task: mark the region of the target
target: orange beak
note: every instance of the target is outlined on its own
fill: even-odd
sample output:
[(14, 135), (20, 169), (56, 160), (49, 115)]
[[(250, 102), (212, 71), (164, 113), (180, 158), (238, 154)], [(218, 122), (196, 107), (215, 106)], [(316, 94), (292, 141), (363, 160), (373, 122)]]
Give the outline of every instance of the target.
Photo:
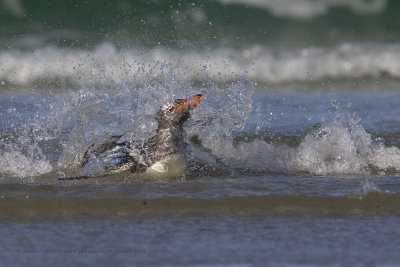
[(199, 104), (202, 100), (202, 96), (203, 95), (199, 94), (195, 96), (187, 99), (185, 100), (176, 107), (176, 111), (178, 111), (185, 108), (186, 109), (192, 108), (193, 107)]

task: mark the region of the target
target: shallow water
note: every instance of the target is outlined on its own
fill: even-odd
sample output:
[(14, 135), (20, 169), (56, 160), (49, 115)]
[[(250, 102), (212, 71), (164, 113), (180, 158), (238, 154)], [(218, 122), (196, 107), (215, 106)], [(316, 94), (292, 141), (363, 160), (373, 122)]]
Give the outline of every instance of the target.
[[(398, 30), (399, 3), (395, 0), (351, 1), (280, 1), (215, 0), (196, 2), (189, 1), (109, 2), (31, 3), (13, 0), (0, 2), (0, 129), (0, 260), (8, 265), (100, 264), (139, 265), (320, 265), (395, 265), (399, 263), (398, 248), (400, 205), (400, 36)], [(176, 99), (200, 94), (204, 99), (184, 125), (186, 149), (184, 156), (184, 171), (178, 175), (121, 173), (104, 177), (101, 168), (81, 168), (77, 156), (94, 143), (98, 145), (114, 135), (142, 144), (155, 134), (157, 127), (156, 112)], [(86, 179), (62, 180), (82, 176), (93, 176)]]
[(195, 266), (212, 264), (241, 266), (264, 265), (266, 261), (273, 266), (302, 265), (350, 265), (354, 266), (377, 265), (396, 265), (399, 260), (397, 238), (399, 234), (398, 228), (399, 218), (271, 218), (226, 216), (226, 217), (205, 216), (169, 217), (137, 217), (121, 220), (98, 219), (57, 222), (3, 224), (1, 231), (2, 236), (11, 234), (15, 237), (2, 250), (4, 264), (28, 264), (39, 261), (45, 264), (56, 264), (62, 260), (64, 264), (85, 264), (93, 263), (102, 265), (111, 264), (142, 264), (157, 265), (161, 263), (169, 265), (188, 265)]

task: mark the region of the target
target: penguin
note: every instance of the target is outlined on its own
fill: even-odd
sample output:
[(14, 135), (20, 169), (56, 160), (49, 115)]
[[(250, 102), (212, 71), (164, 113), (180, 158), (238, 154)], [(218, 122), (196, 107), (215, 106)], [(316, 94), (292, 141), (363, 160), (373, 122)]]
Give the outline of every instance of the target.
[[(123, 135), (113, 135), (105, 142), (101, 144), (92, 144), (85, 150), (76, 157), (80, 159), (80, 167), (84, 172), (94, 174), (98, 173), (101, 176), (105, 176), (119, 173), (129, 171), (133, 173), (154, 172), (164, 172), (169, 159), (175, 159), (181, 157), (184, 153), (185, 147), (183, 135), (183, 125), (190, 115), (190, 111), (197, 106), (202, 100), (202, 95), (198, 94), (194, 96), (184, 99), (178, 99), (172, 104), (161, 107), (156, 116), (158, 123), (158, 127), (154, 136), (144, 143), (139, 143), (135, 141), (119, 141)], [(93, 176), (89, 175), (79, 177), (61, 178), (58, 180), (86, 179)]]

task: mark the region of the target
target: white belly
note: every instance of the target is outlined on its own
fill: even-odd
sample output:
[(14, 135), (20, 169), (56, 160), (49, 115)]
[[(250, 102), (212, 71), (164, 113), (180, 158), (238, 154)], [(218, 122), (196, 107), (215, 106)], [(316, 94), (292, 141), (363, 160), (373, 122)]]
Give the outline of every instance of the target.
[(157, 162), (156, 162), (147, 169), (146, 172), (155, 178), (159, 178), (166, 179), (173, 178), (179, 176), (183, 174), (185, 170), (185, 164), (182, 156), (180, 155), (176, 154), (165, 158)]

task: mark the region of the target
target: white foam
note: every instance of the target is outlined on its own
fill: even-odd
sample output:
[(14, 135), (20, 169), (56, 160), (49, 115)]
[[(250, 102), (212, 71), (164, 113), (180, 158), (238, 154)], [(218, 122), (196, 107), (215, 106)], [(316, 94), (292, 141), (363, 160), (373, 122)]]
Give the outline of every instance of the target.
[(371, 44), (367, 45), (349, 44), (344, 44), (334, 47), (315, 47), (300, 49), (273, 49), (257, 45), (241, 49), (236, 49), (225, 47), (203, 50), (167, 50), (163, 48), (155, 48), (144, 52), (140, 49), (131, 49), (119, 51), (111, 43), (103, 43), (93, 50), (84, 50), (68, 48), (59, 48), (51, 46), (30, 51), (7, 50), (0, 53), (0, 81), (28, 87), (39, 80), (69, 80), (81, 86), (92, 86), (98, 84), (106, 85), (136, 83), (141, 81), (145, 84), (151, 81), (159, 81), (163, 79), (169, 79), (174, 72), (174, 79), (185, 81), (197, 81), (202, 80), (222, 82), (236, 79), (244, 73), (250, 79), (263, 82), (274, 83), (297, 81), (316, 81), (326, 78), (354, 78), (366, 76), (379, 77), (383, 72), (393, 77), (400, 77), (400, 44)]
[(304, 171), (311, 172), (315, 174), (350, 174), (354, 173), (358, 174), (364, 172), (368, 153), (372, 147), (372, 142), (370, 136), (358, 125), (353, 125), (354, 129), (349, 129), (340, 121), (336, 120), (307, 135), (302, 142), (298, 150), (296, 163), (296, 167)]
[(47, 160), (43, 159), (37, 159), (31, 158), (26, 156), (21, 153), (15, 151), (13, 152), (3, 152), (0, 156), (0, 173), (5, 174), (13, 175), (13, 176), (25, 178), (26, 177), (32, 177), (47, 173), (52, 171), (52, 166)]
[(330, 8), (339, 7), (347, 8), (356, 13), (363, 14), (373, 14), (382, 12), (387, 7), (387, 0), (372, 0), (368, 1), (358, 0), (295, 0), (297, 1), (289, 0), (216, 0), (224, 4), (238, 4), (266, 9), (276, 16), (281, 17), (288, 17), (301, 19), (310, 18), (325, 14)]
[(358, 175), (369, 174), (373, 171), (379, 170), (383, 174), (389, 169), (400, 172), (400, 150), (396, 147), (385, 147), (383, 143), (375, 143), (372, 138), (357, 121), (346, 122), (341, 119), (335, 119), (306, 135), (303, 139), (299, 147), (292, 148), (285, 145), (279, 145), (269, 144), (261, 140), (255, 140), (249, 143), (240, 143), (236, 146), (233, 145), (233, 138), (229, 137), (225, 138), (212, 136), (202, 136), (203, 145), (209, 149), (226, 164), (234, 168), (248, 169), (248, 170), (268, 172), (272, 171), (276, 172), (305, 172), (317, 175)]
[(383, 191), (374, 183), (375, 182), (369, 181), (368, 179), (364, 181), (363, 180), (360, 192), (361, 195), (367, 195), (368, 193), (381, 192)]

